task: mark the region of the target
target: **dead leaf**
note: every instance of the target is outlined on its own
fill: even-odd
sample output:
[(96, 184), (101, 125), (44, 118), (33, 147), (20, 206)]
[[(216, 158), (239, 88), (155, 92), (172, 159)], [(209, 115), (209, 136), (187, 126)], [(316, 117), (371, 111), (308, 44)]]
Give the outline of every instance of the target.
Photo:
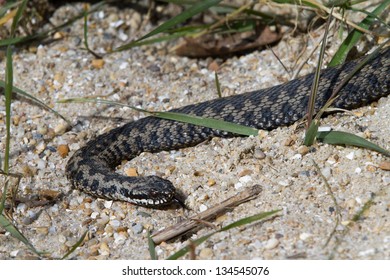
[(195, 39), (191, 38), (184, 38), (185, 42), (174, 48), (177, 55), (196, 58), (209, 57), (220, 57), (224, 58), (245, 53), (262, 48), (265, 46), (276, 43), (281, 39), (282, 35), (279, 31), (272, 31), (268, 26), (259, 24), (254, 31), (242, 32), (231, 34), (208, 34)]

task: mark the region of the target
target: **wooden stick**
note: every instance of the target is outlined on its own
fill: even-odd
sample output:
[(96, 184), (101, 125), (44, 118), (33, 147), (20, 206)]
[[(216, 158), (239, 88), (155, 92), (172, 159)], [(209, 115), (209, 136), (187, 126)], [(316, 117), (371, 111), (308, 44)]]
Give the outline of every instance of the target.
[(209, 220), (213, 219), (231, 209), (239, 205), (255, 198), (262, 190), (262, 186), (258, 185), (254, 185), (254, 186), (247, 188), (243, 191), (208, 209), (186, 220), (180, 222), (176, 224), (157, 232), (152, 235), (152, 239), (155, 244), (159, 244), (164, 241), (171, 239), (187, 232), (198, 226), (206, 224)]

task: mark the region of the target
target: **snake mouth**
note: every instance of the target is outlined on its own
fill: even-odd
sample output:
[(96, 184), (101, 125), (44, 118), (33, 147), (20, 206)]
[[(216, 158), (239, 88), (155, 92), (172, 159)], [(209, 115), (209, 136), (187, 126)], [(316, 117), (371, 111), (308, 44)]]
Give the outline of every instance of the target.
[(148, 193), (137, 193), (136, 195), (134, 191), (131, 195), (131, 199), (128, 199), (131, 203), (145, 207), (156, 208), (160, 208), (173, 205), (179, 206), (181, 208), (188, 209), (184, 202), (185, 200), (184, 196), (176, 192), (177, 191), (171, 192), (173, 191), (165, 192), (157, 191), (153, 189), (149, 189)]

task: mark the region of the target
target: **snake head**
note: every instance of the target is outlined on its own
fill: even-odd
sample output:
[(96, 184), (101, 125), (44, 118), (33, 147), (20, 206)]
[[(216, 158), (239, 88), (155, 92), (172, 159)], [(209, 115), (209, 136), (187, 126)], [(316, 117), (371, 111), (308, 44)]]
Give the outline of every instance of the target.
[(121, 195), (125, 198), (122, 199), (132, 203), (138, 205), (155, 208), (169, 205), (178, 201), (182, 202), (178, 198), (175, 188), (171, 182), (156, 176), (147, 176), (140, 182), (136, 185), (135, 187), (133, 183), (131, 188), (126, 188), (124, 185), (120, 190)]

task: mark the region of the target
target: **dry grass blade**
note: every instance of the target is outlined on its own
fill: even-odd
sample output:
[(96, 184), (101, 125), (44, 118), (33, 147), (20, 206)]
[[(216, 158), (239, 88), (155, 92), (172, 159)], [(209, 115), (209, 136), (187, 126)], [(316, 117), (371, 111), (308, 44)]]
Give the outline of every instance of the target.
[(219, 203), (203, 212), (200, 213), (184, 221), (153, 234), (152, 238), (154, 243), (158, 244), (162, 242), (173, 238), (183, 234), (191, 230), (200, 225), (199, 220), (203, 221), (207, 221), (214, 218), (230, 209), (231, 209), (258, 196), (262, 189), (262, 187), (258, 185), (255, 185), (224, 201)]
[[(325, 52), (325, 49), (329, 27), (332, 17), (333, 7), (330, 14), (329, 14), (325, 28), (325, 33), (322, 40), (321, 48), (315, 73), (311, 90), (311, 94), (310, 94), (308, 107), (307, 118), (307, 128), (313, 130), (317, 127), (318, 129), (318, 123), (313, 126), (311, 125), (314, 114), (315, 106), (315, 102), (317, 95), (319, 85), (320, 75), (322, 67), (322, 63)], [(304, 141), (304, 145), (308, 146), (313, 144), (315, 139), (315, 135), (314, 131), (310, 131), (312, 132), (306, 134)]]
[(263, 212), (252, 216), (241, 219), (226, 226), (218, 230), (199, 238), (195, 240), (190, 240), (190, 244), (169, 257), (168, 256), (168, 260), (174, 260), (179, 258), (183, 256), (188, 252), (194, 251), (195, 247), (199, 245), (208, 239), (212, 236), (220, 232), (226, 231), (236, 227), (243, 226), (251, 223), (254, 222), (266, 219), (281, 211), (281, 209), (271, 211), (267, 212)]

